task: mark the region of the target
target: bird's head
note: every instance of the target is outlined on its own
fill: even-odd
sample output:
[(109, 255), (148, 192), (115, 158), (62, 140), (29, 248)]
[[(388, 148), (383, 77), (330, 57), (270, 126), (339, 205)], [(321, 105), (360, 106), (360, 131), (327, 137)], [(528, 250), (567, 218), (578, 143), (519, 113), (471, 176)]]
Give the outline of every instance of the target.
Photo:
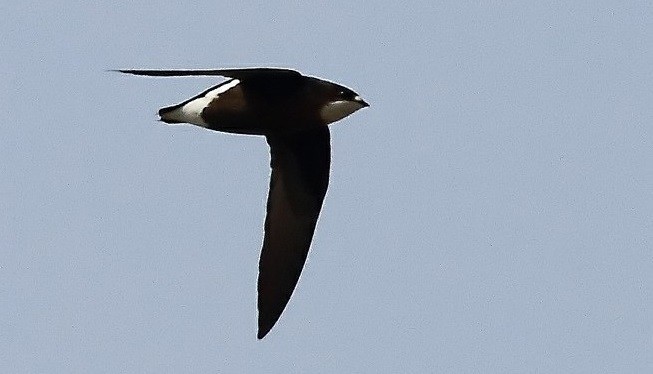
[(335, 122), (357, 111), (358, 110), (370, 106), (357, 93), (346, 87), (334, 83), (322, 81), (326, 84), (323, 89), (324, 100), (320, 110), (320, 118), (327, 124)]

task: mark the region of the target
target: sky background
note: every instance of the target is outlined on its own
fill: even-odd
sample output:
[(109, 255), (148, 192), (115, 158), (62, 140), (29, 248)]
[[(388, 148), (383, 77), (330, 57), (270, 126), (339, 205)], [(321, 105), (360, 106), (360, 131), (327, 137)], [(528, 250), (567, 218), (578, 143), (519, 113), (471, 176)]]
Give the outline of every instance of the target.
[[(160, 2), (8, 1), (0, 3), (0, 217), (0, 373), (207, 373), (230, 372), (393, 373), (644, 373), (653, 371), (653, 9), (649, 1), (455, 2), (293, 2), (260, 4), (240, 1)], [(264, 340), (256, 341), (256, 279), (269, 177), (269, 152), (264, 138), (232, 135), (156, 122), (157, 108), (181, 101), (217, 83), (221, 78), (144, 78), (105, 72), (115, 68), (212, 68), (279, 65), (344, 84), (361, 94), (371, 106), (332, 126), (332, 170), (330, 186), (309, 257), (297, 289), (280, 321)]]

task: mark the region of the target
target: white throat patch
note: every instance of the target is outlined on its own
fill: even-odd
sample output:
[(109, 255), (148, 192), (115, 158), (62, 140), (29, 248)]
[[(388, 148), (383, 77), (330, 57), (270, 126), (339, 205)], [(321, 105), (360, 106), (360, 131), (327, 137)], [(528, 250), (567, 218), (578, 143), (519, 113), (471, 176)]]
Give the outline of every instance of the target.
[(337, 101), (331, 102), (322, 107), (320, 114), (323, 121), (327, 124), (335, 122), (349, 115), (362, 108), (363, 108), (363, 105), (357, 102), (344, 100)]

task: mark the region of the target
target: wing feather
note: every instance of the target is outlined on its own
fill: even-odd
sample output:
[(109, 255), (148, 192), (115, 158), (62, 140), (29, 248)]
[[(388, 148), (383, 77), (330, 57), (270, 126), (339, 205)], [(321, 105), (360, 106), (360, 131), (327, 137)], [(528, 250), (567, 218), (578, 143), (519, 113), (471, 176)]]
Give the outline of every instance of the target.
[(271, 149), (271, 165), (272, 169), (265, 224), (265, 236), (259, 264), (258, 295), (259, 326), (258, 339), (263, 338), (276, 323), (287, 304), (298, 281), (308, 253), (317, 221), (328, 185), (330, 162), (330, 135), (327, 126), (287, 135), (268, 135), (267, 139)]
[(239, 79), (243, 80), (260, 77), (278, 76), (297, 77), (301, 77), (300, 73), (294, 70), (281, 68), (236, 68), (234, 69), (188, 69), (173, 70), (141, 69), (124, 69), (110, 70), (112, 71), (135, 75), (146, 76), (168, 77), (189, 76), (220, 76)]

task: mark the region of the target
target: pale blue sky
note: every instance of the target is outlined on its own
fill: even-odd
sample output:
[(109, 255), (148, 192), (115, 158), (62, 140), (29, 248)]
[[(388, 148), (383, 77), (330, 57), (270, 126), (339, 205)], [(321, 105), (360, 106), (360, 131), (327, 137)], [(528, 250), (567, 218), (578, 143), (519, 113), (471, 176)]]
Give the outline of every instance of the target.
[[(382, 373), (641, 373), (653, 371), (653, 7), (646, 1), (465, 2), (391, 2), (267, 3), (205, 1), (191, 6), (178, 2), (114, 3), (10, 1), (0, 4), (0, 68), (0, 177), (0, 373), (102, 373), (333, 372)], [(278, 324), (263, 341), (256, 341), (256, 279), (269, 175), (269, 153), (263, 138), (212, 133), (195, 127), (172, 127), (156, 122), (156, 109), (185, 99), (216, 83), (220, 78), (155, 79), (106, 73), (111, 68), (214, 68), (237, 66), (285, 66), (344, 84), (359, 92), (372, 106), (332, 126), (333, 161), (331, 183), (308, 262), (294, 296)]]

